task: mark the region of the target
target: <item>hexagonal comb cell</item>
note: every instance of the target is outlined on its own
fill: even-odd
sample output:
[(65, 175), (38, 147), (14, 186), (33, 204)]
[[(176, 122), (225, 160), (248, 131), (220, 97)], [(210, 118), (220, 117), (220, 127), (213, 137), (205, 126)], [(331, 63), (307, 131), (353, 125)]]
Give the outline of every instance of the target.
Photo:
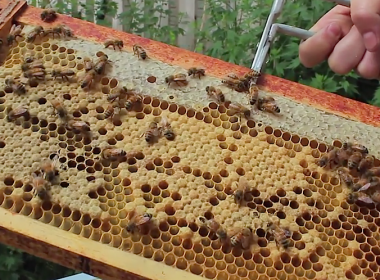
[[(209, 279), (331, 279), (327, 272), (334, 271), (335, 279), (356, 279), (359, 275), (377, 279), (380, 260), (379, 205), (362, 205), (370, 199), (376, 201), (376, 191), (356, 198), (353, 187), (368, 188), (361, 174), (364, 167), (375, 185), (380, 163), (362, 151), (360, 146), (349, 146), (338, 139), (331, 145), (270, 126), (233, 111), (231, 104), (219, 104), (211, 99), (202, 107), (180, 101), (186, 95), (204, 91), (207, 85), (221, 81), (207, 76), (197, 79), (181, 76), (170, 77), (174, 68), (161, 62), (138, 59), (131, 49), (116, 53), (97, 44), (74, 39), (57, 40), (49, 36), (40, 37), (32, 42), (19, 38), (10, 49), (0, 72), (2, 82), (11, 75), (16, 83), (23, 83), (26, 93), (13, 85), (0, 92), (0, 125), (3, 132), (0, 142), (0, 150), (2, 161), (0, 203), (2, 207), (67, 231)], [(165, 88), (167, 95), (161, 95), (166, 77), (173, 84)], [(121, 75), (118, 71), (121, 62), (130, 65)], [(345, 159), (338, 157), (349, 150), (351, 154)], [(330, 164), (339, 163), (343, 166), (327, 168)], [(360, 160), (351, 157), (360, 151)], [(367, 165), (360, 164), (362, 158), (368, 159)], [(223, 88), (227, 97), (232, 93)]]

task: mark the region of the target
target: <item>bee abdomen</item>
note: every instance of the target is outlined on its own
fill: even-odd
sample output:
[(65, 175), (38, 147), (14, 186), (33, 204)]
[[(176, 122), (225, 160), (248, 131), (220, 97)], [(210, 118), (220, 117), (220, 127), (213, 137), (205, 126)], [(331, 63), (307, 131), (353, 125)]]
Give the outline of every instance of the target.
[(134, 103), (130, 101), (126, 101), (125, 105), (125, 109), (129, 111), (130, 110), (132, 109), (133, 104)]
[(140, 56), (144, 61), (147, 57), (147, 55), (145, 51), (142, 51), (140, 54)]
[(175, 134), (173, 132), (169, 131), (167, 132), (166, 133), (165, 131), (164, 136), (167, 138), (165, 139), (172, 140), (175, 138)]
[(154, 139), (155, 138), (153, 134), (154, 133), (148, 132), (147, 132), (145, 136), (145, 138), (146, 142), (151, 143)]

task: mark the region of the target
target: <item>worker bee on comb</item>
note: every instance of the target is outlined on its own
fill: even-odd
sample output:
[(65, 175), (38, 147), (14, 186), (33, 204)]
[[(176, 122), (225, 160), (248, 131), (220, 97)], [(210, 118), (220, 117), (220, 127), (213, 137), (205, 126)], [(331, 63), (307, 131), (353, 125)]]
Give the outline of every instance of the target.
[(38, 35), (39, 36), (40, 36), (44, 34), (44, 28), (41, 26), (36, 26), (32, 31), (27, 34), (26, 39), (27, 42), (30, 43), (34, 42)]
[(50, 22), (54, 21), (57, 17), (56, 11), (53, 9), (49, 8), (47, 9), (46, 9), (42, 11), (40, 16), (42, 21), (46, 22)]
[(264, 98), (259, 98), (257, 102), (257, 106), (259, 110), (268, 112), (273, 113), (280, 113), (280, 109), (276, 103), (274, 98), (272, 97), (262, 97)]
[(145, 50), (145, 49), (140, 46), (136, 44), (133, 47), (134, 56), (135, 55), (137, 55), (137, 57), (143, 60), (144, 60), (149, 57), (148, 56)]
[(247, 227), (240, 230), (234, 235), (231, 238), (231, 244), (233, 247), (237, 247), (239, 246), (244, 250), (248, 249), (250, 246), (252, 242), (252, 229), (248, 227)]
[(213, 86), (207, 86), (206, 89), (206, 91), (208, 95), (209, 96), (219, 103), (221, 103), (225, 102), (225, 97), (221, 90)]
[(51, 75), (55, 80), (58, 77), (64, 80), (65, 80), (69, 81), (69, 77), (75, 76), (76, 74), (76, 72), (70, 69), (53, 69), (51, 73)]
[(17, 38), (22, 38), (23, 36), (21, 34), (22, 30), (22, 26), (20, 25), (13, 24), (9, 33), (7, 37), (7, 42), (8, 46), (14, 45), (12, 44), (15, 42), (17, 42)]
[(188, 70), (188, 76), (192, 76), (194, 77), (198, 76), (199, 80), (202, 76), (205, 76), (205, 69), (194, 67), (193, 67)]
[(16, 94), (25, 94), (26, 92), (26, 90), (25, 85), (20, 82), (16, 81), (12, 78), (6, 78), (4, 84), (5, 82), (5, 91), (10, 91)]
[(127, 232), (134, 233), (137, 231), (140, 232), (143, 226), (150, 226), (153, 218), (152, 214), (148, 213), (145, 213), (141, 215), (137, 214), (134, 210), (130, 215), (131, 217), (128, 223), (126, 228)]
[(173, 74), (175, 75), (171, 75), (165, 78), (165, 81), (169, 86), (174, 83), (175, 85), (180, 86), (186, 86), (188, 83), (187, 78), (185, 74)]
[(112, 46), (115, 51), (117, 47), (121, 51), (124, 46), (124, 44), (122, 40), (116, 39), (109, 39), (104, 42), (104, 44), (105, 48), (109, 48), (107, 47)]
[(102, 155), (104, 159), (108, 159), (112, 161), (113, 161), (124, 158), (128, 155), (127, 154), (123, 149), (117, 148), (108, 147), (104, 149), (103, 150)]

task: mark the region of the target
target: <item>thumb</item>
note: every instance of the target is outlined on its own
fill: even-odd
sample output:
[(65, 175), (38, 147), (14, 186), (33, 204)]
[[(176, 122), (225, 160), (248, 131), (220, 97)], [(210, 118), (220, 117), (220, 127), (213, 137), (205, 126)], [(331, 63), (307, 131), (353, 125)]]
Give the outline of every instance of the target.
[(351, 0), (351, 17), (352, 21), (362, 35), (365, 46), (368, 51), (373, 52), (380, 48), (380, 1), (376, 0)]

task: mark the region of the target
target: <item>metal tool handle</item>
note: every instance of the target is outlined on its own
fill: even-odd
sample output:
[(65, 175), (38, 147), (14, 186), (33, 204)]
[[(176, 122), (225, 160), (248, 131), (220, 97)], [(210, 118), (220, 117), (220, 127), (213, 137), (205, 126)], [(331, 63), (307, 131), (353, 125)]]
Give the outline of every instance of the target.
[[(254, 59), (252, 63), (251, 69), (258, 72), (261, 72), (262, 68), (266, 61), (269, 52), (270, 46), (278, 32), (289, 36), (293, 36), (305, 40), (313, 36), (315, 32), (284, 24), (275, 23), (275, 21), (279, 16), (281, 12), (286, 0), (274, 0), (271, 11), (269, 15), (260, 41), (258, 45), (256, 53)], [(350, 7), (350, 0), (324, 0), (328, 2), (333, 2), (339, 5)]]

